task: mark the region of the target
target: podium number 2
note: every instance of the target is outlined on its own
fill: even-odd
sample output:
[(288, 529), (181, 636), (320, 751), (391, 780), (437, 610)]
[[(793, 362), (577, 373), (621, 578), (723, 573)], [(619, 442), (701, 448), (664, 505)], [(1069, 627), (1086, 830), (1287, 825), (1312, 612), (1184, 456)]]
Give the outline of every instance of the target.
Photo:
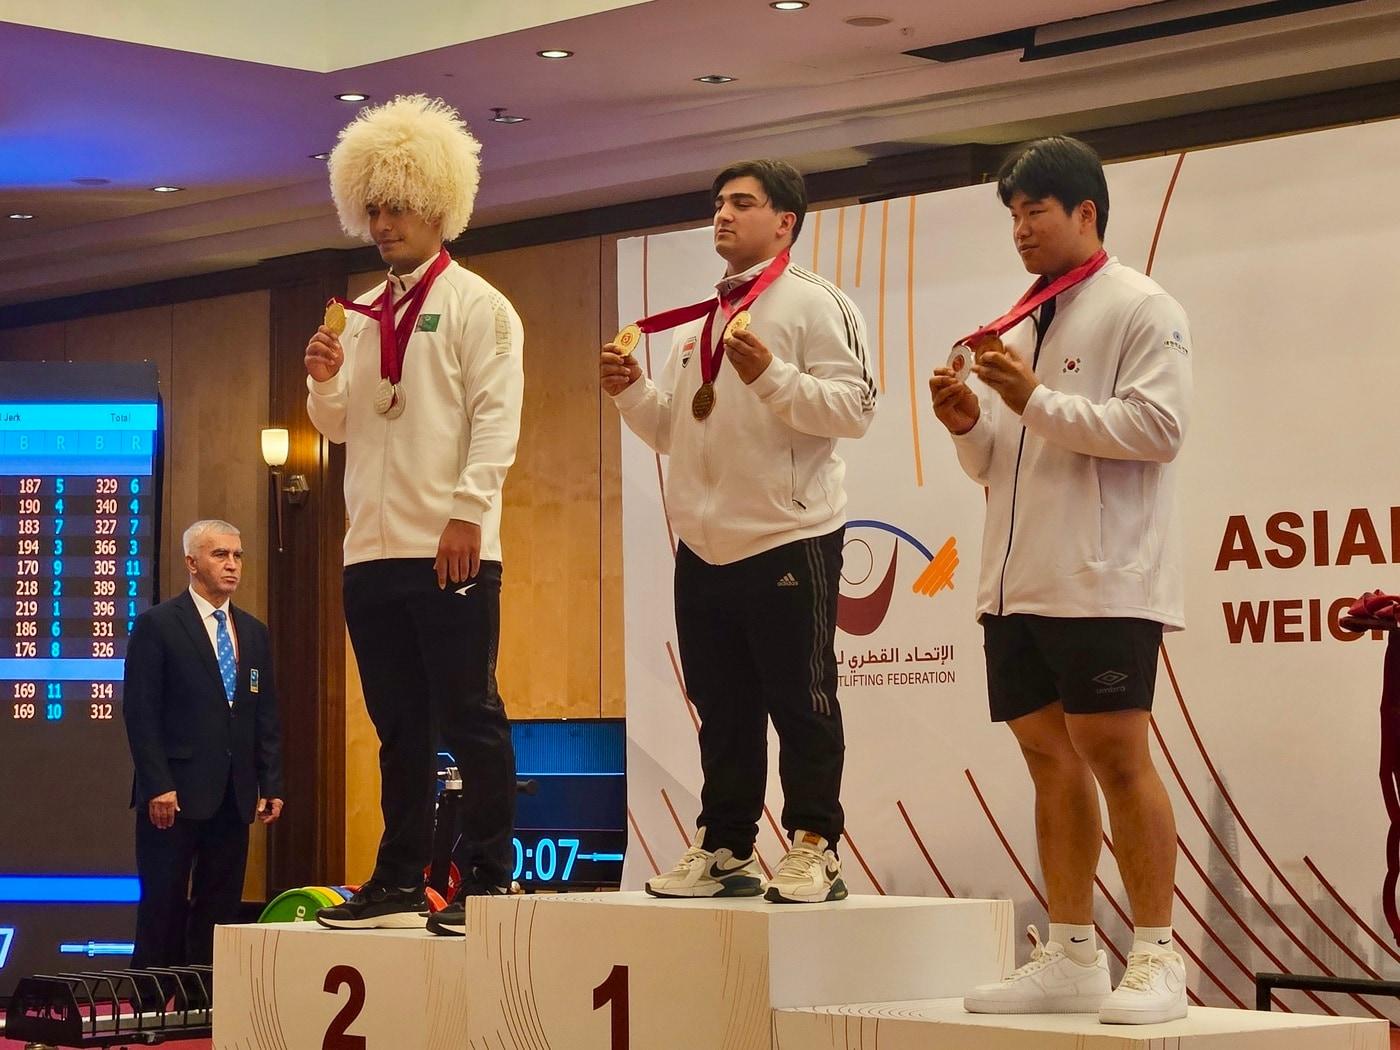
[(364, 978), (358, 970), (346, 965), (338, 965), (331, 968), (325, 977), (324, 991), (334, 994), (339, 992), (341, 987), (349, 987), (349, 997), (328, 1028), (322, 1043), (322, 1050), (366, 1050), (366, 1039), (362, 1036), (347, 1034), (347, 1029), (358, 1017), (364, 1005), (366, 994)]
[(630, 1044), (628, 984), (628, 966), (615, 965), (606, 979), (593, 990), (593, 1010), (597, 1010), (611, 1002), (610, 1021), (611, 1038), (609, 1050), (628, 1050)]

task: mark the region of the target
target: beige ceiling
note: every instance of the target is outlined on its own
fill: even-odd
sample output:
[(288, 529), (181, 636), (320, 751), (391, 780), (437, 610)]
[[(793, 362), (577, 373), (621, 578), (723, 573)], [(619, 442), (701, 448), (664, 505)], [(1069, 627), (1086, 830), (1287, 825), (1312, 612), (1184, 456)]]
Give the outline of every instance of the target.
[[(332, 98), (337, 91), (362, 90), (378, 100), (415, 90), (443, 97), (460, 109), (483, 142), (484, 179), (474, 225), (480, 226), (690, 191), (703, 192), (711, 172), (739, 155), (782, 155), (808, 171), (858, 166), (873, 156), (944, 143), (1010, 141), (1050, 129), (1104, 126), (1229, 104), (1400, 77), (1400, 0), (1371, 0), (1240, 26), (1043, 61), (1022, 62), (1017, 51), (942, 66), (903, 54), (910, 48), (1147, 5), (1138, 0), (812, 0), (806, 11), (778, 13), (764, 0), (664, 0), (622, 5), (567, 0), (382, 6), (363, 0), (248, 0), (237, 16), (204, 14), (212, 5), (155, 0), (125, 2), (0, 0), (0, 305), (256, 263), (268, 257), (353, 244), (337, 230), (321, 163), (308, 155), (328, 149), (355, 109)], [(337, 58), (292, 56), (308, 31), (342, 57), (352, 41), (385, 56), (340, 67)], [(437, 13), (410, 32), (373, 21), (385, 10)], [(491, 106), (531, 118), (511, 127), (490, 122)], [(571, 49), (575, 57), (550, 63), (534, 53), (549, 46)], [(845, 20), (856, 15), (887, 17), (882, 26), (856, 29)], [(693, 78), (718, 71), (737, 79), (716, 87)], [(1188, 0), (1196, 8), (1237, 6), (1242, 0)], [(164, 197), (149, 192), (158, 183), (186, 187)], [(31, 222), (7, 221), (9, 212), (34, 213)], [(74, 184), (79, 177), (111, 180), (96, 187)]]

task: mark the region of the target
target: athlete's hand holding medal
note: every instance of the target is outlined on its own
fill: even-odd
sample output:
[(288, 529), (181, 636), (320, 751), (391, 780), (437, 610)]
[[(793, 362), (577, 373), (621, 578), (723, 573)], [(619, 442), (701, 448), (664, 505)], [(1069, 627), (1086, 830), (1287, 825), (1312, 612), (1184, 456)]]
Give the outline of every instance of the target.
[(643, 337), (639, 325), (631, 324), (622, 329), (613, 340), (602, 348), (600, 359), (600, 378), (603, 389), (610, 396), (616, 396), (641, 377), (642, 371), (633, 354)]
[(344, 309), (339, 303), (333, 301), (327, 306), (323, 323), (312, 337), (307, 346), (304, 359), (307, 370), (313, 379), (319, 382), (325, 382), (337, 375), (345, 358), (338, 338), (345, 330), (347, 318)]

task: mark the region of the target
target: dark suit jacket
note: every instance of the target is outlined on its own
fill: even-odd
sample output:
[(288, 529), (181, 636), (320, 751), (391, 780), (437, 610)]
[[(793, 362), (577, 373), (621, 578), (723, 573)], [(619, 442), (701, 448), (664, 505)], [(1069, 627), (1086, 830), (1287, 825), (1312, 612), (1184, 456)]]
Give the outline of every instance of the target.
[(267, 627), (253, 616), (230, 605), (238, 650), (238, 681), (232, 708), (227, 700), (214, 651), (191, 594), (187, 590), (139, 615), (128, 642), (125, 664), (123, 711), (135, 772), (131, 805), (144, 807), (151, 798), (172, 790), (177, 791), (181, 817), (204, 820), (218, 812), (231, 778), (240, 815), (251, 823), (259, 797), (284, 798), (279, 723)]

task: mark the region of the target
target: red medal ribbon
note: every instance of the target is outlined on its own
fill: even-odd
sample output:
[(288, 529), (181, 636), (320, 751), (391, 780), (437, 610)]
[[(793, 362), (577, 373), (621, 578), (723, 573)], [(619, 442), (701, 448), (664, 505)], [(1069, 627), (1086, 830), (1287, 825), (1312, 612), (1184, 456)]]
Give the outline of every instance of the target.
[[(396, 385), (400, 382), (407, 346), (428, 293), (436, 279), (453, 260), (444, 247), (417, 283), (395, 304), (392, 299), (393, 283), (387, 279), (384, 290), (374, 304), (369, 306), (358, 304), (338, 296), (332, 299), (346, 309), (377, 320), (380, 331), (381, 376)], [(396, 326), (394, 319), (399, 310), (406, 310)]]
[(1045, 302), (1085, 281), (1104, 266), (1108, 260), (1107, 252), (1101, 248), (1084, 263), (1047, 283), (1043, 277), (1039, 278), (1006, 314), (954, 343), (954, 347), (964, 345), (970, 346), (987, 335), (999, 336), (1012, 328)]
[(668, 330), (695, 319), (706, 316), (701, 357), (701, 375), (703, 383), (713, 383), (724, 357), (722, 340), (711, 346), (712, 329), (715, 316), (722, 305), (725, 311), (725, 323), (752, 304), (786, 269), (790, 260), (790, 251), (785, 250), (768, 264), (758, 277), (737, 287), (726, 295), (653, 315), (636, 322), (639, 328), (647, 334)]

